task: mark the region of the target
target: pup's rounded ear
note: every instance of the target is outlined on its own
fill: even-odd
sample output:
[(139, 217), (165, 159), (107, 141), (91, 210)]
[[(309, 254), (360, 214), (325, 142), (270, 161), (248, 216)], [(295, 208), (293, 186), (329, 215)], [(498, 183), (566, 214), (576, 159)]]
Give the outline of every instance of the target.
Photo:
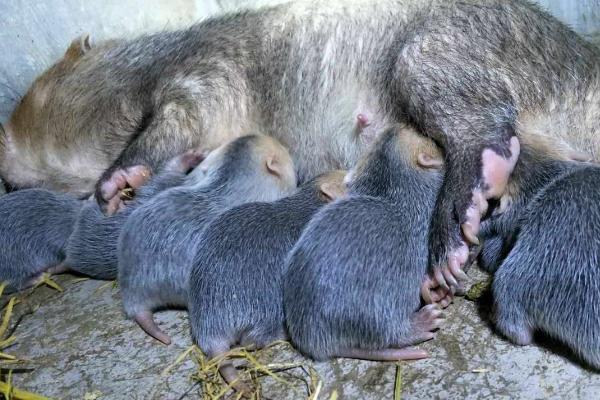
[(284, 174), (283, 167), (280, 162), (277, 158), (276, 156), (271, 155), (267, 157), (265, 164), (267, 171), (271, 174), (281, 178)]
[(336, 200), (338, 198), (345, 196), (347, 192), (346, 185), (342, 182), (324, 182), (319, 185), (319, 190), (321, 194), (328, 202)]

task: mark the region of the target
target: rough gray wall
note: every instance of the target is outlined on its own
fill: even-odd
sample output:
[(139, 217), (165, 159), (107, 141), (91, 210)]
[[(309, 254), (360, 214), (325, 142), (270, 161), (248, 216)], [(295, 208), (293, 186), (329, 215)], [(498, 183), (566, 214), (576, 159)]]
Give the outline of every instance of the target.
[[(36, 76), (61, 56), (72, 39), (84, 33), (90, 33), (93, 41), (107, 38), (132, 36), (140, 33), (187, 26), (196, 21), (224, 10), (231, 10), (239, 7), (278, 3), (286, 0), (106, 0), (102, 2), (85, 0), (0, 0), (0, 54), (4, 55), (0, 67), (0, 122), (5, 121), (15, 104)], [(600, 0), (537, 0), (553, 13), (579, 31), (600, 40)]]

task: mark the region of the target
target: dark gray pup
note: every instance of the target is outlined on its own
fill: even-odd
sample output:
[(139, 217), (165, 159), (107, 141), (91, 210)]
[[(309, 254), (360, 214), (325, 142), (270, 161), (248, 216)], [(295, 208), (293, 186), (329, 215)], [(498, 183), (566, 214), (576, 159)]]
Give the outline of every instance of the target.
[(435, 337), (433, 331), (442, 324), (442, 312), (437, 305), (428, 305), (420, 309), (419, 287), (426, 273), (428, 257), (427, 246), (427, 228), (435, 203), (435, 196), (441, 184), (441, 154), (434, 143), (410, 130), (386, 130), (372, 150), (350, 174), (348, 183), (349, 197), (326, 206), (316, 214), (289, 255), (284, 283), (284, 303), (288, 329), (292, 342), (305, 354), (317, 360), (339, 357), (384, 360), (417, 359), (427, 357), (426, 351), (403, 348)]
[[(188, 305), (193, 339), (210, 358), (218, 357), (235, 345), (263, 347), (272, 342), (286, 337), (283, 309), (282, 281), (285, 257), (299, 238), (303, 228), (320, 207), (344, 194), (344, 171), (334, 171), (318, 177), (303, 185), (295, 194), (272, 203), (262, 202), (244, 204), (225, 212), (215, 219), (206, 229), (194, 260), (191, 274)], [(220, 364), (220, 373), (228, 383), (233, 384), (238, 378), (235, 368), (231, 362), (224, 362)], [(239, 390), (244, 390), (244, 386), (236, 382), (235, 387)]]
[(137, 322), (147, 333), (166, 344), (170, 344), (170, 338), (157, 327), (153, 319), (153, 311), (164, 306), (187, 307), (189, 276), (192, 263), (206, 225), (223, 211), (247, 202), (260, 201), (275, 201), (293, 192), (296, 188), (296, 180), (292, 161), (287, 150), (276, 140), (263, 135), (249, 135), (237, 139), (212, 152), (198, 169), (206, 167), (204, 163), (215, 166), (201, 184), (190, 184), (163, 191), (135, 210), (128, 219), (121, 233), (118, 244), (119, 282), (126, 314)]
[(65, 247), (68, 239), (72, 232), (77, 215), (82, 206), (83, 202), (68, 194), (56, 193), (41, 189), (28, 189), (7, 194), (0, 197), (0, 241), (1, 245), (0, 258), (0, 281), (7, 281), (7, 288), (12, 291), (20, 290), (35, 284), (43, 272), (63, 273), (65, 269), (62, 263), (65, 257)]
[(350, 167), (366, 148), (378, 126), (404, 122), (433, 139), (445, 149), (446, 173), (431, 223), (430, 235), (431, 277), (423, 287), (423, 296), (430, 301), (429, 288), (462, 279), (461, 268), (467, 258), (469, 243), (476, 243), (480, 219), (486, 212), (488, 199), (501, 197), (519, 153), (519, 139), (538, 131), (554, 137), (556, 146), (571, 150), (576, 158), (582, 150), (595, 160), (599, 157), (600, 51), (528, 0), (364, 0), (352, 1), (301, 1), (211, 18), (182, 31), (160, 33), (129, 40), (91, 46), (84, 40), (75, 41), (63, 59), (37, 81), (10, 118), (0, 141), (0, 173), (7, 183), (17, 187), (37, 185), (89, 193), (95, 187), (98, 200), (111, 210), (123, 187), (140, 185), (144, 168), (155, 170), (166, 160), (188, 148), (202, 144), (209, 148), (254, 129), (278, 138), (291, 149), (301, 181), (330, 169)]
[(597, 334), (600, 330), (600, 228), (600, 193), (596, 188), (600, 187), (600, 167), (588, 166), (563, 175), (539, 192), (530, 203), (521, 217), (518, 236), (508, 255), (495, 273), (492, 288), (494, 303), (494, 320), (499, 331), (516, 344), (525, 345), (532, 343), (534, 331), (542, 331), (563, 342), (585, 361), (595, 368), (600, 369), (600, 340)]
[(506, 190), (493, 210), (489, 218), (482, 223), (479, 238), (483, 241), (482, 250), (479, 257), (479, 266), (491, 273), (495, 271), (512, 247), (519, 233), (520, 225), (528, 207), (533, 199), (549, 184), (562, 175), (586, 167), (588, 163), (573, 161), (563, 154), (555, 151), (544, 138), (537, 138), (532, 141), (530, 137), (522, 141), (521, 154)]
[(172, 159), (162, 168), (160, 172), (139, 189), (133, 199), (124, 206), (122, 210), (111, 216), (106, 216), (101, 210), (97, 202), (90, 200), (84, 205), (77, 218), (73, 232), (66, 247), (66, 258), (63, 265), (70, 270), (97, 279), (113, 280), (117, 278), (118, 273), (117, 244), (120, 233), (130, 214), (139, 206), (158, 193), (172, 187), (183, 185), (188, 178), (200, 182), (204, 177), (202, 173), (186, 175), (204, 159), (204, 152), (199, 149), (186, 151), (187, 152)]

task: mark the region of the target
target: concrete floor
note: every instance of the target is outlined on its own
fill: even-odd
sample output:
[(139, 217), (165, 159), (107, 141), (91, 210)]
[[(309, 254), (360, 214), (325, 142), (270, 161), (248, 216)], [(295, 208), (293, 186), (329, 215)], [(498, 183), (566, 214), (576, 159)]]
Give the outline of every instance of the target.
[[(67, 274), (56, 279), (65, 289), (63, 294), (46, 287), (38, 288), (24, 303), (17, 306), (13, 321), (24, 315), (16, 328), (17, 343), (5, 351), (27, 360), (25, 366), (31, 369), (13, 375), (13, 383), (19, 388), (60, 399), (198, 399), (203, 397), (197, 384), (190, 378), (196, 366), (190, 359), (165, 376), (160, 373), (190, 346), (186, 312), (169, 311), (158, 314), (159, 324), (175, 339), (172, 345), (164, 346), (146, 336), (133, 322), (123, 319), (118, 289), (99, 281), (78, 281)], [(600, 387), (600, 375), (580, 367), (562, 348), (546, 343), (542, 346), (517, 347), (496, 336), (485, 321), (488, 311), (484, 301), (473, 302), (460, 297), (448, 310), (447, 326), (438, 334), (437, 339), (421, 346), (431, 352), (431, 359), (402, 364), (402, 398), (407, 399), (547, 399), (551, 398), (586, 399), (597, 398)], [(282, 344), (258, 354), (263, 363), (282, 363), (299, 362), (314, 366), (323, 384), (319, 399), (330, 399), (332, 392), (337, 391), (338, 399), (393, 399), (397, 365), (349, 360), (340, 360), (324, 363), (311, 363)], [(294, 390), (265, 377), (263, 395), (270, 399), (304, 399), (306, 391), (299, 381)], [(301, 370), (293, 370), (292, 375), (301, 376)]]

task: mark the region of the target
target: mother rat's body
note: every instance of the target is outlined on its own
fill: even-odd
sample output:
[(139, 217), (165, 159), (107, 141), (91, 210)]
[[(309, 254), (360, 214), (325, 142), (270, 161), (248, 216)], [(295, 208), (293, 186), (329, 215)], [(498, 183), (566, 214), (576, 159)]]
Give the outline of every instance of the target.
[(390, 123), (405, 123), (432, 138), (445, 149), (446, 173), (432, 220), (429, 248), (436, 279), (443, 287), (448, 265), (463, 264), (467, 241), (476, 242), (480, 219), (487, 207), (487, 199), (502, 195), (519, 153), (518, 137), (531, 136), (547, 141), (571, 158), (598, 159), (600, 52), (554, 18), (526, 0), (377, 0), (331, 1), (317, 0), (296, 2), (212, 18), (184, 30), (145, 36), (128, 41), (106, 43), (91, 49), (86, 41), (74, 42), (63, 60), (38, 79), (11, 117), (0, 143), (0, 175), (12, 186), (42, 186), (85, 194), (95, 189), (100, 204), (114, 199), (123, 185), (139, 183), (139, 164), (154, 170), (166, 160), (188, 148), (200, 145), (210, 148), (249, 131), (259, 131), (275, 137), (290, 148), (301, 181), (332, 168), (350, 168), (378, 132)]

